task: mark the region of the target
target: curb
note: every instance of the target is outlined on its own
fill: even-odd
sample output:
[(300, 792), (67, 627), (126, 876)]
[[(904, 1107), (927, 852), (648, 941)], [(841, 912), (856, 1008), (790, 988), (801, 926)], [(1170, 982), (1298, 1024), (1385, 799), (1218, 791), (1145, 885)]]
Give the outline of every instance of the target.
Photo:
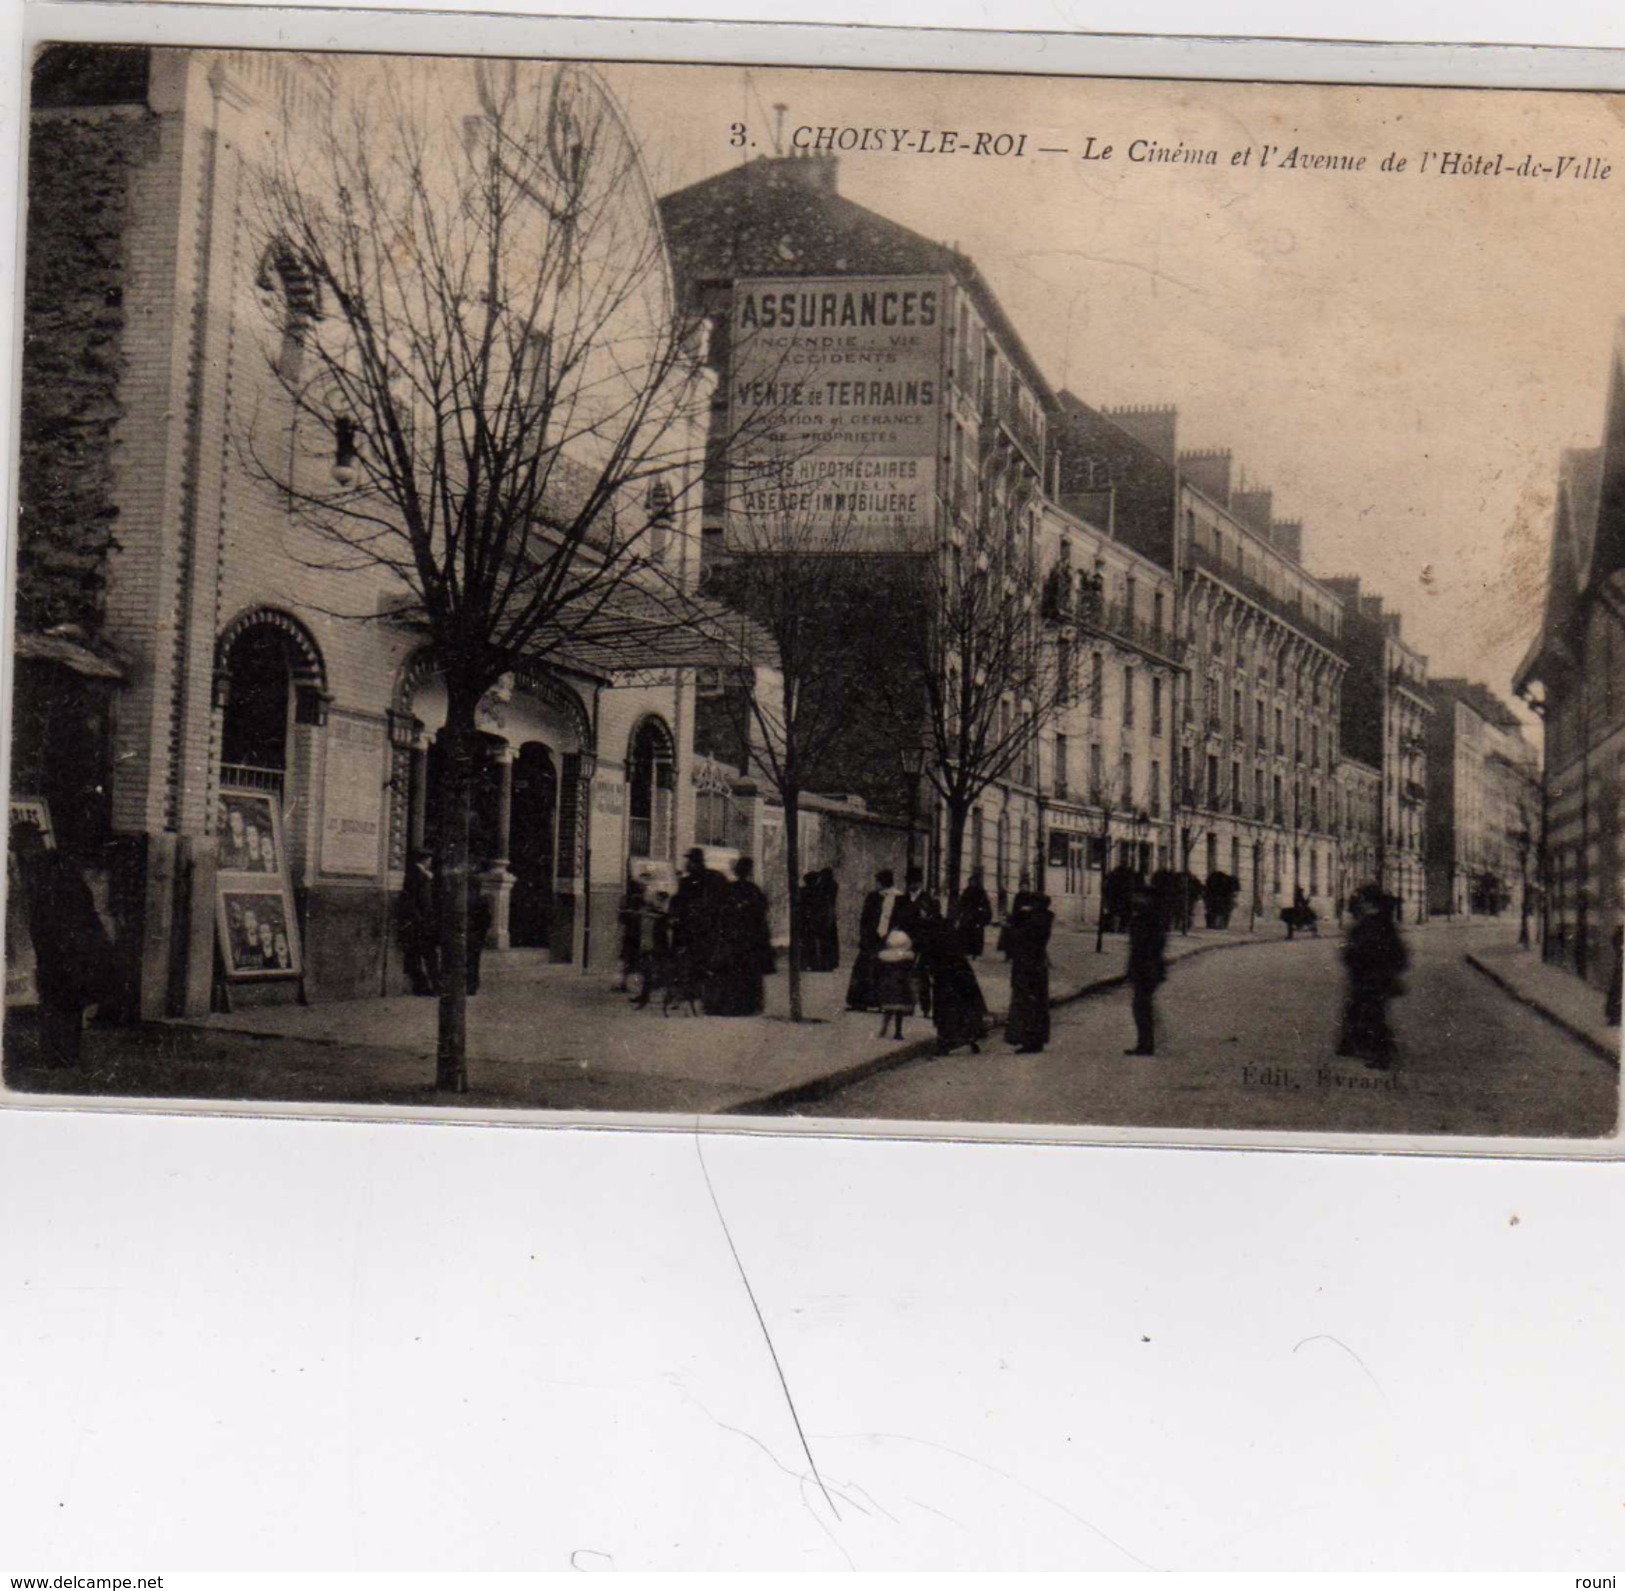
[(1517, 1003), (1529, 1009), (1604, 1059), (1616, 1073), (1620, 1071), (1620, 1058), (1618, 1052), (1601, 1043), (1594, 1035), (1563, 1017), (1520, 990), (1509, 980), (1473, 953), (1468, 951), (1464, 955), (1465, 962), (1498, 987)]
[[(725, 1108), (723, 1114), (752, 1116), (785, 1114), (802, 1105), (815, 1103), (855, 1084), (935, 1054), (935, 1037), (908, 1042), (880, 1055), (872, 1055), (831, 1072), (766, 1094), (752, 1097)], [(1092, 981), (1071, 992), (1050, 998), (1051, 1011), (1126, 986), (1127, 971), (1110, 974)], [(1285, 941), (1252, 937), (1197, 946), (1172, 961), (1169, 969), (1208, 953)], [(994, 1026), (1003, 1021), (1008, 1013), (990, 1013), (990, 1021)]]

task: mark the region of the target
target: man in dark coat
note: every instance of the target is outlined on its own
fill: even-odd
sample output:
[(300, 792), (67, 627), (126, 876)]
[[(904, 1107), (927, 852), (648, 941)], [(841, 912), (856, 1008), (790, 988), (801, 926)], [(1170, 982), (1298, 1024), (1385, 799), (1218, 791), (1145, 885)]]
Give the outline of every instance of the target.
[(438, 995), (440, 979), (439, 952), (439, 926), (436, 902), (437, 894), (430, 852), (420, 849), (413, 853), (406, 872), (402, 905), (401, 933), (406, 971), (414, 994), (423, 996)]
[(1047, 895), (1023, 890), (1020, 902), (1012, 911), (1003, 935), (1010, 964), (1010, 1005), (1005, 1035), (1020, 1053), (1036, 1053), (1046, 1047), (1050, 1034), (1048, 945), (1054, 921)]
[(684, 869), (670, 907), (671, 976), (667, 992), (667, 1004), (688, 1004), (692, 1008), (698, 1002), (711, 969), (719, 925), (719, 897), (726, 887), (722, 878), (707, 867), (704, 851), (696, 847), (687, 853)]
[(760, 1014), (764, 1008), (764, 977), (773, 967), (773, 953), (765, 893), (754, 883), (752, 859), (743, 856), (736, 864), (734, 882), (724, 884), (718, 897), (719, 923), (717, 950), (705, 987), (704, 1008), (708, 1015), (743, 1016)]
[(966, 888), (961, 892), (956, 917), (956, 924), (964, 954), (971, 959), (979, 958), (984, 952), (986, 930), (993, 918), (992, 906), (985, 888), (980, 870), (972, 870)]
[(36, 961), (35, 973), (41, 1007), (41, 1053), (45, 1065), (75, 1067), (81, 1059), (85, 1011), (102, 1000), (107, 992), (112, 943), (93, 902), (91, 891), (77, 862), (60, 849), (47, 849), (36, 826), (16, 825), (11, 832), (25, 892), (29, 929)]
[(894, 887), (894, 875), (890, 869), (882, 868), (875, 875), (875, 888), (866, 895), (861, 911), (856, 952), (846, 998), (847, 1009), (860, 1011), (877, 1009), (874, 985), (876, 959), (893, 924), (891, 919), (899, 896)]
[(1143, 886), (1134, 892), (1129, 910), (1129, 950), (1127, 977), (1132, 993), (1132, 1008), (1136, 1029), (1136, 1045), (1124, 1053), (1131, 1056), (1151, 1056), (1155, 1054), (1154, 994), (1166, 977), (1166, 921), (1164, 909), (1154, 893)]
[(1337, 1054), (1362, 1060), (1368, 1067), (1379, 1070), (1391, 1070), (1397, 1049), (1386, 1011), (1390, 999), (1403, 991), (1402, 976), (1410, 960), (1395, 920), (1396, 902), (1372, 885), (1357, 891), (1351, 902), (1352, 922), (1345, 937), (1343, 956), (1347, 977), (1347, 996)]
[(840, 965), (838, 907), (839, 885), (833, 868), (825, 867), (819, 874), (819, 971), (836, 971)]

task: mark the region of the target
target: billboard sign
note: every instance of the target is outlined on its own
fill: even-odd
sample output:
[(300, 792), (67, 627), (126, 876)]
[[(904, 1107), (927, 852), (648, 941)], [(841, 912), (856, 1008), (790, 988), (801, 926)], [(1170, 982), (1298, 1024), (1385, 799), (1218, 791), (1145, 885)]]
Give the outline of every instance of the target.
[(802, 550), (886, 551), (934, 527), (938, 459), (941, 449), (949, 291), (944, 277), (855, 277), (742, 279), (735, 286), (731, 325), (730, 434), (739, 440), (728, 506), (728, 545), (741, 552), (782, 542)]

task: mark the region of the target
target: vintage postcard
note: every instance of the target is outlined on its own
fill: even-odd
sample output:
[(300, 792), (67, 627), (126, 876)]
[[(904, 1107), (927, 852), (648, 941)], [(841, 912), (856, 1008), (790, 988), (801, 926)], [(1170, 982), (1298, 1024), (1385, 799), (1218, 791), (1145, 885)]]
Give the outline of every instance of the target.
[(1619, 1116), (1625, 626), (1625, 94), (1546, 91), (470, 55), (362, 53), (42, 38), (29, 78), (12, 641), (5, 1083), (9, 1103), (468, 1113), (508, 1120), (1160, 1141), (1462, 1146), (1612, 1154)]

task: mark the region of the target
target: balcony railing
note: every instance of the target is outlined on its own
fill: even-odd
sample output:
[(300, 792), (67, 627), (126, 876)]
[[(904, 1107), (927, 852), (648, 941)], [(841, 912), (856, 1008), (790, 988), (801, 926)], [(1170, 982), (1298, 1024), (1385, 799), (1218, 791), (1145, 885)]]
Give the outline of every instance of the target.
[(1412, 805), (1420, 805), (1425, 801), (1426, 793), (1425, 786), (1420, 782), (1413, 780), (1406, 780), (1401, 783), (1400, 797), (1402, 801)]
[(275, 795), (280, 803), (284, 791), (285, 771), (248, 765), (222, 764), (220, 770), (220, 783), (223, 788), (267, 792)]
[(1105, 602), (1095, 582), (1085, 576), (1074, 589), (1071, 573), (1066, 565), (1058, 565), (1051, 570), (1044, 583), (1041, 610), (1044, 619), (1052, 623), (1071, 624), (1171, 662), (1182, 661), (1187, 645), (1164, 627), (1152, 623), (1119, 604)]
[(1017, 387), (1013, 382), (993, 382), (985, 394), (983, 413), (984, 426), (997, 425), (1015, 442), (1034, 469), (1042, 473), (1044, 458), (1044, 446), (1041, 426), (1036, 426), (1022, 413), (1016, 397)]
[(1336, 652), (1340, 645), (1338, 638), (1307, 615), (1300, 602), (1279, 596), (1257, 581), (1242, 573), (1234, 563), (1193, 542), (1184, 544), (1184, 555), (1189, 566), (1205, 570), (1223, 580), (1259, 606), (1290, 624), (1327, 649)]

